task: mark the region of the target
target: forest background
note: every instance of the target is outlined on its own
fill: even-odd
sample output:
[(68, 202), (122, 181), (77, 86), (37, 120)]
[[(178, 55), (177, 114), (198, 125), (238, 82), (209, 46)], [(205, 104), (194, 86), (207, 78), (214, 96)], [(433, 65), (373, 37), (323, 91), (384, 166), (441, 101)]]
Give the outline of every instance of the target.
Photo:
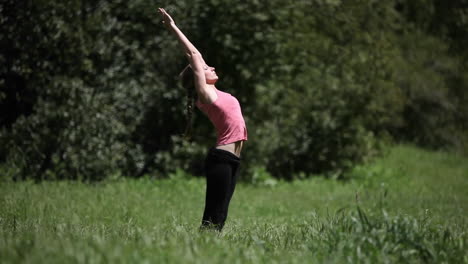
[(39, 1), (3, 0), (0, 5), (0, 159), (2, 177), (18, 179), (77, 179), (94, 181), (112, 177), (143, 177), (163, 178), (182, 172), (202, 176), (204, 154), (215, 141), (214, 130), (206, 117), (198, 111), (195, 116), (193, 140), (184, 140), (186, 91), (180, 86), (177, 76), (187, 63), (174, 37), (164, 28), (156, 11), (158, 7), (165, 7), (179, 26), (200, 50), (209, 65), (215, 66), (219, 76), (218, 88), (237, 96), (242, 106), (249, 133), (243, 154), (244, 165), (243, 180), (250, 181), (269, 176), (285, 179), (298, 179), (320, 174), (335, 178), (353, 177), (347, 171), (354, 166), (368, 161), (382, 153), (383, 146), (397, 142), (405, 142), (432, 149), (446, 149), (466, 155), (468, 148), (468, 0), (329, 0), (211, 1), (191, 0), (165, 1), (91, 1), (87, 0)]

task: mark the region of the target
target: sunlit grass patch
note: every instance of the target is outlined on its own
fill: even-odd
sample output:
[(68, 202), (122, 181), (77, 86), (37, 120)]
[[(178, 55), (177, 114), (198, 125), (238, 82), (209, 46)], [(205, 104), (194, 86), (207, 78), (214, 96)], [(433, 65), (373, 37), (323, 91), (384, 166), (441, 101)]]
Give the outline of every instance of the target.
[(108, 181), (92, 185), (76, 182), (2, 182), (0, 186), (0, 253), (1, 263), (245, 263), (468, 263), (468, 237), (466, 179), (467, 165), (463, 158), (445, 153), (432, 153), (404, 146), (391, 149), (388, 155), (373, 163), (356, 168), (354, 180), (343, 182), (319, 178), (290, 182), (278, 181), (274, 186), (238, 184), (233, 200), (228, 220), (222, 233), (198, 231), (204, 202), (205, 181), (198, 178), (176, 178), (168, 180), (154, 180), (148, 179)]

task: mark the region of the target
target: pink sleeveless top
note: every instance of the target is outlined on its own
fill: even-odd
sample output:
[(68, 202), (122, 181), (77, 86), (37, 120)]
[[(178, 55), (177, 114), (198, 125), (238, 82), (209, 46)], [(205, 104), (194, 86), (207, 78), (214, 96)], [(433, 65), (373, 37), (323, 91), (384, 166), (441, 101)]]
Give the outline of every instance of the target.
[(198, 100), (197, 100), (196, 104), (199, 109), (206, 114), (215, 127), (217, 135), (217, 139), (216, 146), (224, 145), (242, 140), (247, 140), (247, 130), (244, 119), (242, 115), (240, 104), (236, 98), (230, 94), (215, 89), (218, 97), (212, 104), (204, 104)]

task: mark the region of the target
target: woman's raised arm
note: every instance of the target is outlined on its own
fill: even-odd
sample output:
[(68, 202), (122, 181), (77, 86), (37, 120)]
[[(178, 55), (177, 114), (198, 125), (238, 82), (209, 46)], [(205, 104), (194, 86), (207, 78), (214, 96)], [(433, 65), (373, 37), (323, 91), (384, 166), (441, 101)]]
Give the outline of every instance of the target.
[[(206, 64), (202, 57), (200, 53), (196, 48), (183, 33), (176, 25), (174, 21), (170, 15), (162, 8), (159, 8), (158, 10), (163, 19), (163, 23), (169, 30), (175, 34), (180, 44), (181, 44), (188, 59), (191, 60), (192, 54), (196, 53), (200, 54), (199, 58), (201, 59), (201, 63), (202, 67)], [(196, 65), (192, 65), (193, 68)]]
[(194, 75), (194, 84), (200, 101), (204, 103), (210, 103), (217, 99), (217, 95), (215, 90), (207, 85), (206, 79), (205, 72), (208, 68), (201, 54), (182, 32), (176, 25), (172, 18), (163, 8), (159, 8), (158, 10), (162, 17), (163, 21), (162, 21), (169, 30), (175, 34), (178, 40), (181, 44), (192, 68)]

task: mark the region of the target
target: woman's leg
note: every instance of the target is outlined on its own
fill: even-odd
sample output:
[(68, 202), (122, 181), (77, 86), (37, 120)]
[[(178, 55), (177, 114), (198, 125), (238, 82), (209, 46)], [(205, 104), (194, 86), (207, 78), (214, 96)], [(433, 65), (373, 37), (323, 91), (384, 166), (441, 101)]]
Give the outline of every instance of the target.
[(233, 163), (235, 164), (231, 164), (231, 174), (229, 187), (228, 191), (226, 195), (225, 203), (223, 206), (224, 214), (226, 217), (224, 220), (226, 220), (228, 214), (229, 205), (232, 197), (235, 190), (236, 185), (239, 172), (239, 164), (237, 163)]
[(210, 227), (215, 229), (221, 231), (227, 218), (228, 209), (235, 187), (237, 174), (236, 176), (235, 170), (238, 166), (238, 158), (236, 161), (236, 156), (232, 157), (228, 154), (224, 153), (225, 151), (214, 150), (209, 153), (207, 157), (205, 166), (207, 183), (206, 192), (205, 208), (202, 223), (202, 228)]

